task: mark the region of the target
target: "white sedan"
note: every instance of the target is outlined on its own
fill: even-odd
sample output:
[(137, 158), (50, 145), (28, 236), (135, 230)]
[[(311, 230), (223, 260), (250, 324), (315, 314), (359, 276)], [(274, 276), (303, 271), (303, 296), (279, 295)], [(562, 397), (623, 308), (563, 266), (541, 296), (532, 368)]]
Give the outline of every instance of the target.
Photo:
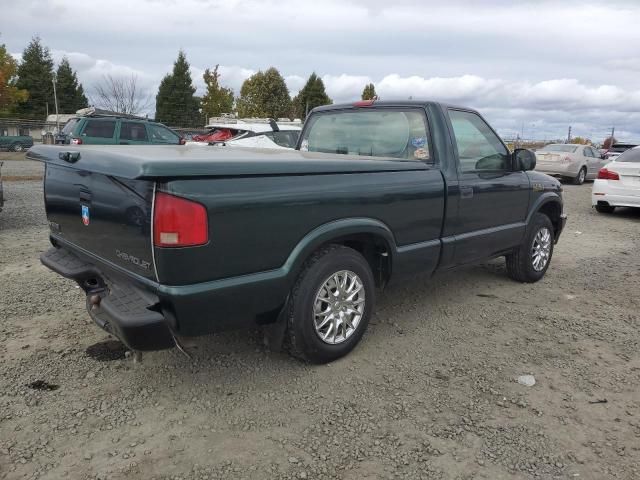
[(592, 192), (592, 204), (599, 213), (612, 213), (616, 207), (633, 207), (640, 208), (640, 147), (636, 147), (623, 153), (599, 171), (597, 178), (594, 182)]

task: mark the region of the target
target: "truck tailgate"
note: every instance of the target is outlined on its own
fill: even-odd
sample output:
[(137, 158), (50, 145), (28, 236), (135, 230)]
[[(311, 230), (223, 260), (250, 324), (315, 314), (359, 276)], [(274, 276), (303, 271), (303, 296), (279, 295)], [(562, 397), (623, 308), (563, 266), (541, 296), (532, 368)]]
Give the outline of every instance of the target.
[(46, 213), (50, 226), (52, 236), (148, 279), (155, 279), (151, 233), (152, 209), (154, 182), (147, 180), (132, 180), (84, 170), (73, 165), (68, 166), (47, 162), (44, 184)]

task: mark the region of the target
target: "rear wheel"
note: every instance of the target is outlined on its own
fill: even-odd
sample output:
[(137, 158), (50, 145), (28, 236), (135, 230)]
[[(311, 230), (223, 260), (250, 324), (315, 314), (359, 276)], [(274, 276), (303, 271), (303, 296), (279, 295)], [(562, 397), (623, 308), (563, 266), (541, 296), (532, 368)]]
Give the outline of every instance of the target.
[(615, 208), (615, 207), (608, 205), (597, 204), (595, 207), (596, 211), (600, 213), (610, 214), (614, 212)]
[(554, 244), (554, 233), (553, 226), (549, 218), (545, 215), (537, 212), (533, 217), (530, 224), (529, 229), (521, 246), (512, 253), (506, 256), (506, 263), (508, 275), (513, 279), (522, 282), (531, 283), (536, 282), (542, 278), (546, 272), (549, 266), (552, 257)]
[(23, 145), (19, 143), (16, 143), (12, 145), (12, 151), (16, 152), (20, 152), (24, 150), (24, 149)]
[(579, 172), (577, 176), (573, 179), (573, 183), (576, 185), (582, 185), (584, 182), (586, 178), (587, 171), (585, 167), (582, 167)]
[(372, 272), (365, 258), (358, 251), (339, 245), (331, 245), (318, 251), (308, 260), (293, 289), (290, 300), (287, 321), (289, 349), (292, 355), (314, 363), (324, 363), (333, 361), (349, 353), (361, 339), (366, 329), (374, 306), (375, 288)]

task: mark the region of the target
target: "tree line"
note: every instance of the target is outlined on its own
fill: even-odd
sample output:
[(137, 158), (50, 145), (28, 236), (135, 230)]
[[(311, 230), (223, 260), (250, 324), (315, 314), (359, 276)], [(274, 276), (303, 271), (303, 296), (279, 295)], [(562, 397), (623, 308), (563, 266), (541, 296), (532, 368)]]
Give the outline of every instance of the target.
[[(201, 127), (209, 117), (235, 112), (241, 117), (299, 118), (304, 119), (309, 111), (316, 107), (333, 103), (331, 98), (327, 95), (323, 81), (315, 72), (310, 75), (302, 89), (292, 98), (283, 76), (274, 66), (257, 72), (245, 80), (237, 97), (233, 90), (222, 85), (218, 65), (204, 72), (205, 94), (197, 97), (185, 52), (180, 50), (171, 72), (162, 79), (155, 100), (155, 119), (168, 125), (179, 127)], [(137, 76), (121, 77), (106, 75), (95, 85), (89, 98), (66, 57), (55, 67), (49, 48), (43, 45), (41, 39), (35, 36), (23, 51), (21, 61), (17, 62), (7, 51), (5, 45), (0, 44), (0, 114), (31, 118), (40, 118), (55, 112), (54, 89), (55, 85), (59, 113), (73, 113), (77, 110), (91, 105), (121, 113), (142, 114), (151, 105), (151, 99), (139, 88)], [(364, 86), (362, 100), (372, 99), (376, 96), (374, 84)]]

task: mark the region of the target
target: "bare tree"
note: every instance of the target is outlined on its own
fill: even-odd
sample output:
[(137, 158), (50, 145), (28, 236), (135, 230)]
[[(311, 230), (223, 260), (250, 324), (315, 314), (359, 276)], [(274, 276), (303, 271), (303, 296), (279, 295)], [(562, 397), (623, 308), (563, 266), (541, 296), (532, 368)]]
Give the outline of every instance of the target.
[(104, 75), (101, 82), (94, 86), (95, 94), (92, 99), (92, 102), (95, 106), (120, 113), (137, 115), (150, 106), (151, 100), (149, 95), (143, 93), (137, 85), (137, 76), (132, 74), (130, 77), (115, 77), (111, 75)]

